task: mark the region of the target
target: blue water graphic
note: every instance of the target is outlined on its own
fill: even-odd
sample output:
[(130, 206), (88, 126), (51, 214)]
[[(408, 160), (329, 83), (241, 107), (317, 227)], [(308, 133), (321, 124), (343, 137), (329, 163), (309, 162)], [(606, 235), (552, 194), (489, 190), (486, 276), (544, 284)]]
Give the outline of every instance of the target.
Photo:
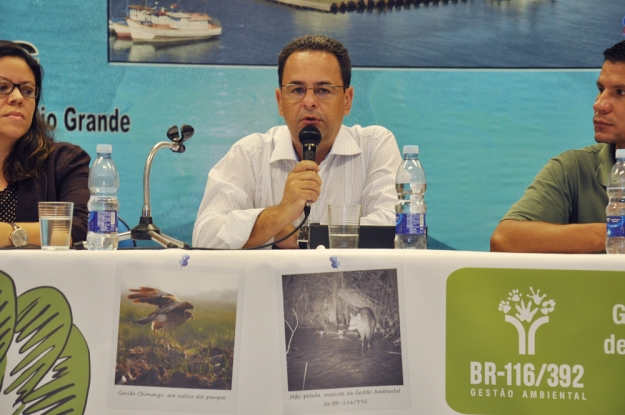
[[(601, 66), (602, 60), (598, 52), (623, 39), (623, 19), (625, 8), (622, 0), (608, 0), (598, 3), (585, 0), (462, 0), (413, 4), (408, 8), (386, 8), (367, 11), (335, 14), (297, 8), (264, 0), (209, 0), (205, 3), (197, 0), (186, 0), (177, 4), (185, 11), (206, 11), (221, 22), (224, 32), (219, 38), (188, 45), (167, 46), (137, 45), (130, 41), (119, 41), (114, 36), (110, 38), (109, 57), (110, 62), (146, 62), (249, 65), (275, 65), (277, 55), (283, 46), (295, 37), (311, 33), (321, 33), (340, 40), (349, 49), (353, 64), (360, 67), (489, 68), (563, 68), (595, 68)], [(124, 17), (126, 0), (109, 0), (110, 14), (113, 18)]]

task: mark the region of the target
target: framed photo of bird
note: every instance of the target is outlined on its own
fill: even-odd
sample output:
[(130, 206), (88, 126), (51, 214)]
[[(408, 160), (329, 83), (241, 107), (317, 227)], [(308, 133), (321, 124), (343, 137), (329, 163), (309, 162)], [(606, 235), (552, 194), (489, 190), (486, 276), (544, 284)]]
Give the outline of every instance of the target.
[[(114, 375), (112, 381), (113, 393), (109, 393), (109, 401), (114, 400), (114, 406), (132, 408), (139, 402), (136, 393), (152, 397), (153, 408), (162, 410), (170, 405), (180, 409), (180, 403), (190, 411), (196, 411), (200, 406), (205, 410), (209, 401), (220, 401), (215, 396), (227, 397), (236, 388), (237, 340), (237, 312), (243, 273), (236, 270), (231, 271), (215, 270), (192, 271), (178, 264), (174, 266), (151, 268), (118, 267), (118, 292), (119, 310), (117, 330), (115, 336)], [(143, 398), (141, 408), (145, 409)]]

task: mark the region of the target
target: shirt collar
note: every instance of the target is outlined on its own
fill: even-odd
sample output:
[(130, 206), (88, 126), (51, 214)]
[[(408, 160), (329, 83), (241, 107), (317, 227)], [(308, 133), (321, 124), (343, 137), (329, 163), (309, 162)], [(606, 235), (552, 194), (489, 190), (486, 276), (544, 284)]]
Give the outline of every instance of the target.
[(284, 128), (280, 133), (270, 159), (270, 163), (281, 160), (293, 160), (297, 162), (299, 160), (294, 148), (288, 128)]
[(353, 137), (349, 132), (348, 129), (342, 126), (332, 147), (328, 155), (349, 156), (359, 154), (362, 152), (361, 148)]
[(596, 172), (596, 176), (601, 185), (607, 188), (608, 179), (615, 161), (615, 144), (604, 145), (600, 151), (599, 156), (599, 165)]
[[(342, 125), (336, 139), (328, 155), (341, 156), (349, 156), (359, 154), (362, 152), (361, 148), (353, 137), (345, 127)], [(283, 133), (280, 134), (278, 138), (274, 149), (270, 159), (270, 163), (280, 160), (292, 160), (299, 161), (299, 158), (293, 146), (293, 144), (289, 130), (285, 128)]]

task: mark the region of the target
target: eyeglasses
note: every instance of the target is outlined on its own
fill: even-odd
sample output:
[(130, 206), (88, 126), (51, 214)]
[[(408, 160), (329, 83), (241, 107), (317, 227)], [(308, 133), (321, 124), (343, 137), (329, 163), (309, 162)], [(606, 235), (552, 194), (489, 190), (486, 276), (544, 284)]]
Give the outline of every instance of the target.
[(300, 100), (304, 98), (308, 90), (312, 89), (316, 97), (321, 101), (329, 101), (335, 98), (338, 94), (339, 88), (346, 89), (346, 86), (333, 85), (325, 84), (312, 87), (306, 87), (300, 84), (286, 84), (280, 86), (283, 88), (285, 97), (292, 100)]
[(0, 95), (8, 95), (12, 93), (17, 86), (21, 94), (25, 98), (35, 98), (38, 96), (39, 90), (36, 85), (29, 83), (16, 84), (11, 82), (7, 80), (0, 80)]

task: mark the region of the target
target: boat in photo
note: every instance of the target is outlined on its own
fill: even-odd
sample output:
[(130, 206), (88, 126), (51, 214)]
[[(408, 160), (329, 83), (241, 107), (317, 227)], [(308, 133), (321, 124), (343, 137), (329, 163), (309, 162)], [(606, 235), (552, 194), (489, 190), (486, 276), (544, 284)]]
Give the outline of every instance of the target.
[(163, 7), (159, 8), (137, 5), (128, 5), (129, 14), (126, 20), (132, 40), (136, 42), (185, 42), (208, 39), (222, 34), (221, 25), (205, 13), (197, 12), (188, 13), (175, 10), (176, 3), (168, 10)]
[(121, 22), (109, 21), (109, 28), (114, 32), (118, 39), (131, 39), (131, 35), (130, 30), (126, 22)]

